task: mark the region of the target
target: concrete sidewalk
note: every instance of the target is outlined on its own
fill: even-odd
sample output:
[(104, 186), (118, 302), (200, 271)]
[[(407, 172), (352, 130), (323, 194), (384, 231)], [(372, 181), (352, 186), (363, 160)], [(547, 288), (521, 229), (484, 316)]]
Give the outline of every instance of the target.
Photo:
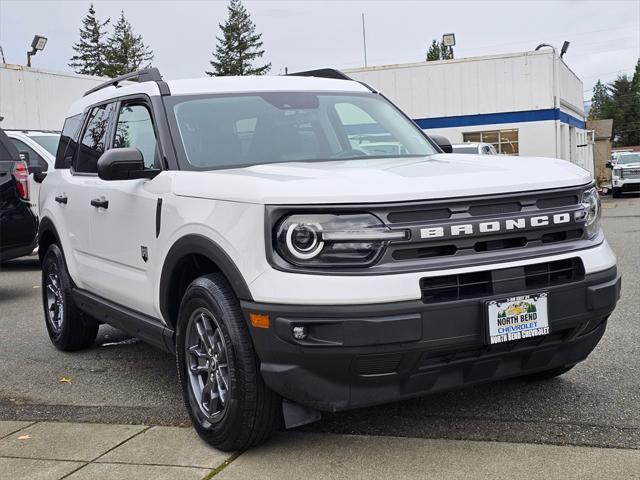
[(418, 479), (509, 479), (516, 478), (539, 479), (640, 479), (640, 450), (631, 450), (471, 441), (460, 441), (283, 432), (265, 446), (240, 454), (223, 453), (209, 447), (200, 440), (191, 428), (75, 423), (31, 422), (0, 422), (0, 477), (4, 479), (91, 479), (114, 480), (135, 478), (139, 480), (214, 479), (344, 479), (395, 478)]

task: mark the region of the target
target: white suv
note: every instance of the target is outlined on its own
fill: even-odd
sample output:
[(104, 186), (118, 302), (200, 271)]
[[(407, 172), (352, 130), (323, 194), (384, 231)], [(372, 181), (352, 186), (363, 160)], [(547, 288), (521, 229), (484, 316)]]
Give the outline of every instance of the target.
[[(54, 169), (42, 184), (40, 246), (46, 325), (52, 342), (63, 351), (92, 346), (100, 323), (108, 323), (175, 354), (186, 407), (198, 433), (212, 445), (227, 450), (248, 448), (265, 440), (278, 425), (296, 426), (319, 418), (320, 412), (355, 408), (508, 377), (549, 378), (564, 373), (589, 354), (601, 338), (621, 291), (616, 260), (600, 229), (600, 203), (589, 173), (567, 162), (553, 159), (443, 154), (437, 145), (380, 93), (333, 70), (275, 77), (208, 78), (165, 82), (153, 68), (106, 83), (74, 104), (65, 123)], [(367, 143), (400, 145), (381, 154)], [(139, 83), (122, 85), (135, 76)]]

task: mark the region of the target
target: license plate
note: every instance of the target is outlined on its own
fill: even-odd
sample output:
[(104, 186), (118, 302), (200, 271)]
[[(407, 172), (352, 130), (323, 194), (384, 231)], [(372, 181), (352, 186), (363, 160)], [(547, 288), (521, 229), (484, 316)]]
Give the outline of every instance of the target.
[(487, 312), (489, 336), (489, 343), (494, 344), (519, 340), (549, 334), (548, 310), (547, 305), (548, 293), (542, 293), (487, 301)]

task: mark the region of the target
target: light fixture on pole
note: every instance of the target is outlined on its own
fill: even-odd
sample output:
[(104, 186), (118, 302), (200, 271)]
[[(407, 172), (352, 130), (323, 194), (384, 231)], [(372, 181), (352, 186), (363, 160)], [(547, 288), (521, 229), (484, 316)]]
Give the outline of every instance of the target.
[(32, 41), (31, 46), (32, 50), (27, 52), (27, 66), (31, 68), (31, 57), (39, 51), (44, 49), (48, 39), (46, 37), (39, 35), (35, 35)]
[(453, 60), (453, 46), (455, 46), (456, 42), (454, 33), (450, 33), (446, 34), (443, 34), (442, 39), (442, 43), (444, 46), (449, 48), (450, 56)]

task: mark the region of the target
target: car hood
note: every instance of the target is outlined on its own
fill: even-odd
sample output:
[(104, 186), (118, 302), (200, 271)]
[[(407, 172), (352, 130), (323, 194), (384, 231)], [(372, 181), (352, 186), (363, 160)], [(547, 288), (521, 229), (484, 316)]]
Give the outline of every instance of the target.
[(437, 154), (428, 157), (368, 159), (313, 162), (296, 162), (258, 165), (247, 167), (203, 172), (183, 171), (174, 176), (174, 191), (176, 195), (264, 204), (304, 204), (389, 202), (485, 195), (557, 188), (587, 184), (592, 181), (591, 173), (567, 161), (549, 158), (496, 156), (465, 154)]
[(619, 168), (623, 169), (630, 168), (635, 168), (633, 169), (640, 167), (640, 162), (633, 162), (635, 163), (623, 164), (616, 164), (615, 163), (614, 168)]

